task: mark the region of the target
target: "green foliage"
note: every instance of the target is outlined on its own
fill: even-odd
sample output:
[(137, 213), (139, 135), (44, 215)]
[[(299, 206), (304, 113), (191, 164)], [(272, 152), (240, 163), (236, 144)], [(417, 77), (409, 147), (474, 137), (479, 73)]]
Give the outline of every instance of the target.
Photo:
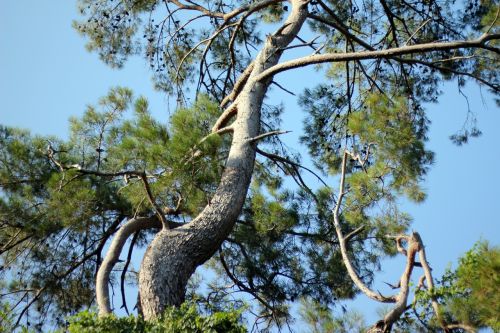
[[(389, 173), (388, 169), (392, 169), (391, 182), (388, 186), (400, 190), (419, 181), (426, 171), (427, 167), (432, 161), (433, 154), (425, 150), (423, 139), (416, 124), (407, 101), (401, 97), (388, 98), (377, 94), (372, 94), (365, 100), (366, 112), (353, 112), (349, 118), (348, 130), (355, 135), (359, 136), (359, 145), (366, 145), (372, 144), (375, 150), (373, 163), (374, 167), (373, 176), (382, 176)], [(410, 198), (417, 201), (422, 200), (421, 195), (413, 196), (409, 193)]]
[(335, 315), (332, 310), (310, 299), (302, 299), (301, 302), (300, 313), (301, 317), (310, 329), (306, 332), (315, 333), (325, 333), (329, 332), (348, 333), (359, 333), (366, 332), (367, 328), (363, 316), (355, 310), (345, 311), (340, 315)]
[[(296, 193), (278, 188), (268, 192), (254, 184), (241, 217), (241, 222), (237, 223), (229, 241), (224, 243), (221, 251), (226, 265), (233, 277), (240, 281), (241, 285), (255, 292), (272, 305), (270, 309), (261, 309), (264, 315), (272, 315), (277, 318), (286, 318), (288, 311), (285, 307), (287, 302), (293, 302), (303, 297), (311, 297), (324, 304), (334, 304), (338, 299), (351, 297), (355, 294), (353, 285), (346, 272), (340, 255), (330, 237), (332, 232), (331, 226), (323, 216), (307, 212), (306, 206), (310, 204), (310, 195), (300, 191)], [(224, 274), (224, 270), (220, 268), (219, 273)]]
[[(311, 116), (305, 120), (305, 129), (307, 133), (314, 133), (302, 138), (315, 162), (323, 171), (333, 175), (339, 174), (344, 151), (348, 152), (346, 167), (346, 193), (342, 208), (342, 217), (346, 234), (360, 226), (364, 227), (361, 237), (372, 235), (378, 240), (366, 258), (367, 262), (377, 263), (376, 253), (395, 254), (394, 244), (384, 236), (388, 234), (399, 234), (404, 232), (411, 222), (411, 217), (398, 209), (398, 200), (402, 195), (418, 203), (425, 199), (425, 194), (419, 185), (433, 159), (433, 153), (425, 149), (426, 131), (426, 120), (422, 117), (419, 106), (401, 95), (391, 97), (373, 92), (363, 96), (362, 105), (359, 109), (344, 107), (345, 99), (336, 95), (333, 88), (321, 85), (313, 90), (307, 90), (301, 99), (302, 105)], [(359, 253), (360, 247), (352, 250)]]
[(237, 311), (214, 312), (208, 315), (203, 315), (199, 313), (194, 305), (189, 305), (185, 303), (179, 308), (170, 308), (165, 311), (164, 315), (157, 319), (152, 321), (144, 321), (141, 317), (133, 316), (119, 318), (113, 315), (111, 315), (99, 318), (95, 312), (84, 311), (70, 318), (68, 327), (65, 331), (72, 333), (98, 333), (102, 332), (117, 333), (144, 333), (148, 332), (179, 333), (240, 333), (247, 332), (241, 322), (241, 313)]
[(500, 322), (498, 316), (500, 309), (500, 297), (498, 293), (498, 286), (500, 282), (500, 247), (490, 247), (486, 241), (480, 241), (460, 258), (459, 265), (455, 271), (447, 270), (432, 293), (421, 291), (417, 292), (418, 303), (422, 308), (428, 306), (432, 297), (439, 301), (443, 305), (441, 311), (448, 322), (456, 322), (479, 328), (489, 327), (496, 332), (500, 332)]
[[(209, 38), (221, 23), (218, 18), (193, 19), (197, 23), (204, 22), (195, 27), (190, 25), (183, 27), (174, 14), (167, 22), (156, 17), (166, 8), (157, 1), (148, 0), (134, 1), (128, 0), (119, 2), (96, 0), (78, 0), (78, 7), (83, 19), (73, 22), (73, 27), (83, 36), (87, 38), (86, 49), (97, 53), (103, 62), (113, 67), (122, 67), (129, 57), (140, 54), (147, 60), (152, 70), (155, 87), (170, 94), (183, 98), (182, 88), (192, 84), (206, 68), (198, 67), (199, 63), (206, 54), (198, 41)], [(233, 31), (222, 31), (221, 37), (211, 41), (210, 56), (216, 70), (225, 70), (232, 64), (227, 55)], [(234, 45), (241, 45), (250, 41), (257, 44), (261, 42), (255, 27), (258, 20), (249, 18), (240, 24), (235, 32)], [(241, 2), (227, 3), (219, 2), (214, 4), (209, 1), (201, 1), (199, 5), (220, 11), (229, 11), (240, 6)], [(269, 22), (276, 22), (283, 12), (280, 4), (269, 9), (265, 15)], [(232, 57), (238, 65), (250, 61), (240, 52), (233, 52)], [(223, 97), (218, 89), (206, 91), (219, 100)], [(230, 86), (234, 82), (231, 78)]]
[(253, 216), (254, 221), (257, 232), (264, 233), (269, 233), (273, 231), (277, 234), (281, 234), (286, 230), (292, 229), (296, 224), (298, 220), (297, 212), (292, 209), (288, 209), (279, 201), (267, 201), (264, 195), (260, 193), (255, 193), (252, 197), (252, 209), (254, 213)]
[(447, 300), (446, 307), (450, 314), (458, 320), (481, 327), (485, 326), (490, 327), (496, 332), (500, 332), (500, 321), (498, 315), (500, 311), (500, 296), (498, 292), (498, 287), (500, 284), (500, 248), (496, 247), (491, 247), (485, 242), (479, 242), (460, 259), (458, 267), (454, 275), (448, 291), (451, 295), (451, 299)]
[[(221, 158), (228, 144), (217, 135), (207, 136), (210, 132), (208, 124), (214, 121), (219, 111), (218, 106), (202, 95), (191, 109), (186, 108), (174, 113), (169, 127), (154, 119), (149, 112), (147, 100), (141, 97), (135, 99), (130, 89), (114, 88), (94, 106), (89, 106), (82, 117), (71, 119), (70, 139), (66, 142), (50, 137), (32, 136), (26, 131), (0, 126), (0, 221), (2, 228), (0, 239), (2, 245), (0, 278), (8, 277), (9, 283), (0, 285), (2, 292), (9, 295), (4, 301), (19, 305), (13, 311), (20, 311), (25, 302), (18, 302), (19, 297), (34, 298), (33, 304), (37, 311), (30, 314), (34, 322), (39, 315), (40, 323), (53, 316), (57, 324), (63, 314), (74, 313), (91, 305), (94, 301), (94, 283), (96, 264), (102, 258), (104, 245), (120, 224), (128, 218), (138, 215), (151, 216), (156, 214), (147, 198), (143, 182), (133, 175), (124, 179), (120, 172), (145, 172), (155, 203), (160, 207), (176, 207), (181, 196), (184, 200), (179, 218), (189, 219), (204, 206), (213, 191), (222, 171)], [(147, 234), (142, 232), (136, 244), (144, 244), (147, 240)], [(25, 296), (17, 290), (29, 290)]]
[(262, 14), (262, 18), (263, 22), (269, 23), (273, 23), (278, 22), (283, 19), (284, 13), (289, 10), (288, 9), (289, 6), (287, 4), (283, 5), (282, 3), (278, 2), (266, 8), (266, 9)]
[[(231, 139), (210, 132), (221, 111), (218, 106), (256, 53), (266, 34), (285, 18), (291, 4), (280, 2), (202, 0), (189, 2), (143, 0), (78, 0), (81, 19), (73, 25), (87, 40), (87, 49), (98, 53), (104, 63), (120, 68), (130, 56), (142, 54), (151, 66), (155, 87), (177, 97), (178, 107), (167, 124), (152, 118), (146, 98), (135, 98), (128, 88), (114, 88), (94, 106), (88, 106), (83, 117), (71, 119), (71, 135), (68, 141), (30, 135), (25, 131), (0, 126), (0, 213), (2, 254), (1, 278), (10, 278), (0, 289), (16, 302), (23, 297), (33, 300), (39, 318), (75, 312), (93, 304), (93, 278), (105, 244), (121, 223), (132, 216), (154, 216), (154, 205), (161, 209), (179, 206), (178, 213), (168, 217), (176, 222), (192, 220), (209, 201), (219, 181)], [(409, 54), (399, 57), (333, 63), (325, 67), (326, 82), (304, 92), (299, 102), (306, 113), (304, 142), (314, 164), (327, 181), (319, 188), (309, 188), (302, 178), (299, 154), (292, 154), (276, 136), (259, 142), (261, 148), (292, 161), (261, 159), (256, 163), (251, 187), (242, 214), (229, 239), (221, 245), (221, 260), (213, 265), (221, 278), (229, 280), (234, 289), (219, 287), (209, 290), (222, 305), (233, 290), (249, 292), (267, 307), (260, 313), (278, 322), (289, 315), (288, 303), (304, 297), (317, 300), (307, 317), (321, 321), (323, 330), (349, 330), (358, 317), (332, 318), (326, 308), (342, 298), (353, 298), (356, 292), (341, 260), (332, 219), (342, 161), (346, 155), (345, 194), (340, 209), (341, 228), (345, 235), (361, 229), (347, 244), (352, 262), (365, 283), (370, 284), (383, 256), (395, 254), (394, 244), (384, 235), (405, 233), (412, 219), (398, 208), (402, 197), (421, 203), (426, 198), (420, 184), (434, 158), (425, 146), (428, 122), (422, 104), (437, 101), (441, 81), (458, 78), (459, 88), (470, 75), (498, 93), (498, 66), (488, 50), (468, 49)], [(319, 35), (322, 52), (353, 52), (439, 41), (463, 40), (485, 31), (498, 32), (496, 0), (466, 0), (459, 6), (453, 1), (366, 1), (361, 9), (358, 2), (326, 0), (308, 2), (310, 30)], [(103, 330), (149, 329), (149, 324), (134, 318), (96, 320), (93, 313), (82, 313), (72, 324), (76, 332), (85, 325)], [(183, 308), (183, 314), (172, 310), (166, 314), (176, 326), (167, 328), (191, 331), (212, 327), (191, 308)], [(449, 295), (472, 295), (478, 287), (459, 270), (448, 279), (454, 288)], [(262, 132), (278, 129), (283, 106), (262, 105)], [(473, 120), (451, 139), (460, 144), (480, 134)], [(475, 319), (487, 316), (478, 304), (457, 305), (456, 309), (470, 309)], [(139, 234), (137, 245), (146, 245), (149, 235), (145, 232)], [(191, 90), (195, 90), (195, 103), (185, 106)], [(224, 319), (213, 315), (210, 320), (223, 326)], [(295, 189), (284, 179), (289, 176), (299, 185)], [(455, 298), (451, 297), (450, 316), (454, 313)], [(224, 15), (236, 11), (238, 15), (227, 20)], [(277, 52), (295, 52), (298, 45)], [(489, 48), (497, 46), (498, 41), (488, 41)], [(156, 324), (166, 330), (167, 321)], [(153, 198), (145, 196), (147, 185)], [(17, 291), (30, 290), (26, 295)]]
[[(346, 192), (342, 205), (342, 228), (345, 235), (360, 227), (365, 227), (356, 237), (372, 237), (376, 240), (368, 244), (363, 242), (350, 242), (349, 247), (352, 259), (363, 279), (369, 285), (382, 255), (396, 255), (394, 243), (384, 235), (404, 233), (410, 224), (412, 218), (398, 208), (397, 199), (404, 195), (418, 202), (423, 201), (424, 195), (419, 184), (433, 158), (433, 154), (425, 149), (425, 131), (418, 115), (414, 114), (410, 103), (402, 97), (389, 98), (379, 94), (370, 94), (365, 97), (366, 108), (350, 113), (330, 114), (327, 107), (316, 103), (316, 95), (323, 93), (319, 90), (303, 97), (303, 104), (313, 117), (306, 124), (307, 137), (302, 138), (316, 158), (316, 166), (326, 168), (330, 174), (339, 174), (344, 149), (360, 157), (347, 161)], [(313, 297), (323, 306), (334, 304), (337, 299), (352, 298), (356, 293), (346, 271), (340, 254), (333, 240), (332, 205), (335, 201), (333, 189), (327, 187), (319, 188), (314, 194), (305, 188), (295, 192), (284, 188), (284, 183), (280, 174), (272, 171), (276, 167), (271, 163), (262, 162), (256, 165), (254, 181), (249, 198), (243, 212), (242, 222), (237, 224), (229, 242), (224, 243), (223, 252), (227, 265), (235, 268), (230, 272), (247, 288), (263, 294), (268, 299), (279, 304), (303, 297)], [(279, 165), (283, 174), (295, 174), (292, 169)], [(331, 124), (339, 127), (332, 132)]]
[[(500, 296), (498, 293), (498, 287), (500, 284), (500, 247), (489, 247), (487, 243), (482, 242), (477, 244), (472, 250), (468, 252), (461, 258), (459, 267), (457, 269), (457, 287), (470, 290), (470, 295), (468, 307), (478, 312), (478, 317), (480, 321), (498, 331), (500, 330), (500, 321), (498, 317), (500, 310)], [(463, 311), (463, 307), (458, 304), (454, 305), (455, 311), (459, 310)]]
[(10, 333), (14, 331), (14, 320), (13, 315), (11, 312), (11, 308), (9, 304), (1, 302), (0, 305), (0, 333)]

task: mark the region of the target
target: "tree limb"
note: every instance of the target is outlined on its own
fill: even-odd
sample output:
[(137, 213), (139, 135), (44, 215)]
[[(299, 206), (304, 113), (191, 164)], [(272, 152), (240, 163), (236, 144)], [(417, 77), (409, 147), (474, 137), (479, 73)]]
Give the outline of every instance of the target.
[[(425, 248), (422, 241), (420, 237), (417, 232), (418, 241), (420, 244), (419, 252), (419, 256), (422, 267), (424, 271), (425, 279), (427, 283), (427, 289), (430, 295), (433, 295), (434, 284), (432, 274), (432, 270), (429, 265), (426, 257)], [(431, 301), (432, 306), (437, 319), (439, 324), (444, 331), (445, 332), (449, 332), (449, 330), (441, 315), (438, 302), (436, 301), (435, 296), (431, 296)]]
[(349, 154), (345, 150), (342, 159), (339, 191), (337, 201), (333, 211), (334, 225), (337, 234), (342, 257), (345, 266), (351, 279), (358, 288), (368, 297), (379, 302), (386, 303), (395, 303), (398, 299), (394, 296), (386, 297), (370, 289), (359, 277), (349, 258), (346, 241), (341, 229), (339, 213), (343, 198), (345, 194), (346, 161)]
[(252, 79), (253, 82), (258, 82), (273, 76), (277, 74), (291, 69), (303, 67), (314, 64), (348, 61), (384, 58), (390, 58), (396, 56), (419, 53), (425, 53), (435, 51), (443, 51), (468, 48), (480, 48), (487, 49), (496, 53), (500, 52), (499, 50), (485, 45), (488, 41), (500, 39), (500, 34), (485, 34), (474, 40), (466, 41), (468, 40), (448, 42), (436, 42), (413, 45), (405, 46), (382, 50), (349, 52), (345, 53), (331, 53), (312, 55), (284, 62), (276, 65), (264, 71)]
[[(98, 271), (96, 279), (96, 300), (98, 304), (99, 314), (101, 316), (111, 313), (110, 299), (108, 286), (110, 274), (115, 264), (117, 263), (123, 247), (131, 234), (141, 230), (155, 228), (161, 228), (162, 225), (158, 219), (154, 217), (139, 217), (131, 219), (120, 228), (113, 239), (104, 259)], [(180, 224), (173, 222), (169, 222), (171, 229), (180, 226)]]
[(389, 332), (392, 326), (401, 316), (405, 312), (407, 308), (407, 301), (409, 293), (409, 285), (411, 276), (414, 266), (415, 261), (415, 257), (421, 246), (420, 237), (415, 231), (412, 236), (408, 237), (407, 254), (407, 261), (405, 269), (400, 279), (400, 291), (396, 297), (397, 301), (392, 309), (385, 315), (383, 320), (384, 324), (384, 332)]
[(256, 142), (270, 136), (285, 134), (289, 133), (292, 131), (288, 131), (274, 130), (276, 131), (272, 131), (261, 134), (249, 139), (247, 139), (251, 142)]

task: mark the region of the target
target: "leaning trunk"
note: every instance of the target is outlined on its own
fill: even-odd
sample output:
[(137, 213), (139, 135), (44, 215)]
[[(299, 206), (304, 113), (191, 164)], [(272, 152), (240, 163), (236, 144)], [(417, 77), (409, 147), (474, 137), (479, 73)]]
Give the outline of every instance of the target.
[(244, 203), (254, 167), (256, 141), (251, 139), (260, 134), (260, 112), (262, 103), (271, 79), (270, 77), (264, 81), (256, 82), (253, 78), (277, 63), (284, 48), (291, 42), (299, 31), (307, 15), (307, 0), (291, 0), (293, 10), (283, 26), (274, 34), (268, 37), (266, 43), (254, 62), (254, 66), (246, 84), (234, 103), (237, 109), (237, 115), (233, 125), (234, 130), (232, 143), (224, 171), (217, 189), (211, 201), (195, 219), (184, 226), (169, 230), (164, 229), (156, 235), (146, 252), (140, 269), (139, 280), (140, 306), (146, 320), (157, 317), (169, 306), (179, 306), (184, 300), (187, 282), (196, 269), (214, 254), (231, 231)]

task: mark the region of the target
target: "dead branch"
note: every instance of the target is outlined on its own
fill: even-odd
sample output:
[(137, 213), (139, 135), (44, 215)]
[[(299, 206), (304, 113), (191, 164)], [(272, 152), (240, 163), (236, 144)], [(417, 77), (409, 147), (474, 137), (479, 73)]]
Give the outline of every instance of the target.
[(230, 106), (223, 111), (223, 112), (219, 117), (212, 128), (213, 133), (218, 131), (228, 123), (231, 118), (237, 114), (237, 103), (233, 102)]
[(261, 149), (257, 148), (256, 147), (256, 152), (259, 154), (272, 160), (277, 161), (284, 163), (289, 164), (296, 167), (301, 168), (307, 171), (316, 177), (324, 186), (328, 186), (324, 180), (316, 173), (312, 170), (298, 163), (292, 161), (284, 157), (278, 155), (263, 151)]
[[(419, 244), (420, 242), (419, 256), (422, 267), (424, 271), (425, 279), (427, 283), (427, 288), (428, 292), (432, 295), (432, 292), (434, 288), (434, 284), (432, 274), (432, 270), (429, 265), (426, 257), (425, 248), (421, 239), (417, 233), (418, 239)], [(449, 332), (449, 330), (441, 315), (439, 305), (434, 296), (432, 296), (431, 301), (434, 312), (438, 321), (438, 322), (445, 332)]]
[[(408, 242), (407, 247), (407, 261), (405, 269), (399, 281), (400, 291), (396, 297), (397, 301), (391, 311), (384, 316), (382, 332), (389, 332), (392, 326), (401, 316), (407, 310), (407, 303), (409, 292), (409, 284), (412, 272), (414, 267), (415, 257), (421, 246), (420, 237), (415, 231), (412, 235), (407, 238)], [(380, 326), (380, 322), (376, 323)]]
[(267, 137), (272, 136), (290, 133), (292, 131), (288, 131), (274, 130), (276, 131), (272, 131), (264, 133), (248, 139), (248, 141), (254, 143), (263, 139)]
[(361, 280), (350, 260), (347, 248), (347, 243), (341, 229), (339, 213), (345, 193), (346, 161), (347, 161), (348, 153), (344, 151), (342, 160), (339, 191), (337, 201), (333, 211), (333, 222), (337, 235), (343, 261), (350, 277), (356, 286), (368, 297), (379, 302), (386, 303), (394, 303), (398, 301), (398, 297), (394, 296), (385, 297), (379, 293), (372, 290)]

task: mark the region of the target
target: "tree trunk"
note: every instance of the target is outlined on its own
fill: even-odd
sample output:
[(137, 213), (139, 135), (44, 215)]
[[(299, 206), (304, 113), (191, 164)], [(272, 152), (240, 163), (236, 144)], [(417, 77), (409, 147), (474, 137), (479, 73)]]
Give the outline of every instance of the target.
[(306, 18), (308, 0), (291, 0), (292, 10), (284, 25), (275, 33), (267, 38), (262, 50), (256, 58), (249, 79), (234, 103), (237, 109), (237, 115), (233, 125), (234, 130), (232, 143), (224, 171), (217, 189), (211, 201), (195, 219), (186, 225), (175, 229), (163, 230), (157, 234), (147, 250), (142, 263), (139, 275), (140, 306), (146, 320), (156, 318), (169, 306), (179, 306), (184, 300), (187, 282), (196, 269), (214, 254), (231, 231), (244, 203), (253, 171), (256, 143), (253, 139), (260, 134), (260, 113), (263, 100), (272, 77), (260, 82), (252, 79), (278, 62), (284, 48), (295, 38)]

